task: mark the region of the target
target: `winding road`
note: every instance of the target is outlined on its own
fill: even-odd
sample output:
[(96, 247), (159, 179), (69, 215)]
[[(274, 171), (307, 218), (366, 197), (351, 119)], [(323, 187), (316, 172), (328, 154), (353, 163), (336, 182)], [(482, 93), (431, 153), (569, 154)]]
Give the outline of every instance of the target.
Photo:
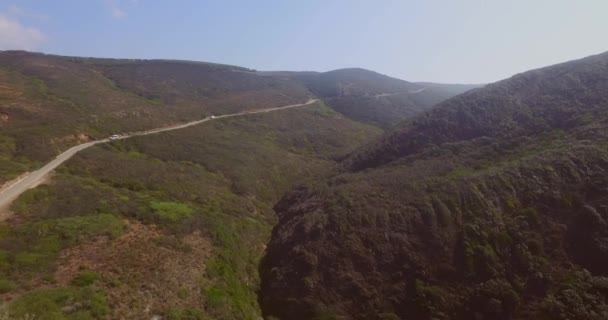
[(200, 124), (205, 122), (224, 118), (242, 116), (251, 114), (264, 113), (286, 109), (306, 106), (317, 102), (319, 99), (311, 99), (304, 103), (272, 108), (250, 110), (237, 113), (215, 116), (178, 125), (125, 134), (115, 139), (105, 139), (88, 142), (73, 147), (62, 153), (41, 168), (22, 177), (11, 185), (4, 188), (0, 193), (0, 221), (5, 220), (7, 215), (1, 213), (6, 213), (12, 201), (13, 201), (26, 191), (39, 185), (53, 170), (79, 152), (92, 146), (117, 140), (127, 139), (131, 137), (155, 134), (167, 131), (177, 130)]

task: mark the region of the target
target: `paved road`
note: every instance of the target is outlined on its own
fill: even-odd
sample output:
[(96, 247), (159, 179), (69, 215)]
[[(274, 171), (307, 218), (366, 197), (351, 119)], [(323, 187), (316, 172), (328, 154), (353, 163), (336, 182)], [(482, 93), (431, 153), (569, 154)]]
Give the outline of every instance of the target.
[[(113, 140), (109, 139), (93, 141), (78, 145), (67, 150), (45, 165), (41, 168), (24, 176), (20, 179), (0, 192), (0, 221), (6, 219), (6, 215), (1, 212), (7, 212), (11, 202), (13, 201), (26, 191), (37, 186), (57, 167), (69, 159), (75, 154), (96, 144), (107, 143)], [(269, 112), (305, 106), (315, 103), (319, 99), (311, 99), (305, 103), (290, 105), (281, 107), (252, 110), (231, 114), (222, 115), (207, 118), (182, 124), (155, 129), (125, 134), (114, 140), (121, 140), (136, 136), (142, 136), (154, 134), (162, 132), (181, 129), (199, 124), (205, 122), (224, 118), (242, 116), (252, 114)]]

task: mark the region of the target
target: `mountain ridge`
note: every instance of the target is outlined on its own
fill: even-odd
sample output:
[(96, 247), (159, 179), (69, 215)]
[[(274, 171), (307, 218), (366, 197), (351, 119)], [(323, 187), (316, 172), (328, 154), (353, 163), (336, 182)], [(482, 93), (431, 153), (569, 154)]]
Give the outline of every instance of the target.
[(608, 213), (606, 203), (608, 151), (605, 141), (608, 133), (608, 54), (606, 53), (520, 74), (449, 99), (428, 111), (404, 121), (378, 140), (360, 148), (344, 161), (342, 170), (329, 178), (304, 185), (287, 193), (274, 208), (279, 218), (260, 268), (262, 283), (260, 302), (266, 315), (286, 319), (335, 318), (369, 319), (602, 319), (608, 316), (608, 296), (604, 290), (608, 254), (605, 249)]
[[(114, 133), (143, 130), (205, 117), (217, 113), (231, 113), (253, 108), (278, 106), (298, 103), (316, 95), (311, 91), (313, 84), (304, 79), (308, 74), (298, 74), (298, 79), (260, 72), (241, 67), (211, 63), (169, 60), (121, 59), (68, 57), (21, 51), (0, 51), (0, 81), (5, 84), (0, 91), (0, 98), (4, 102), (0, 106), (0, 164), (0, 182), (8, 181), (57, 155), (58, 151), (88, 140), (107, 137)], [(369, 102), (351, 109), (347, 104), (333, 109), (353, 119), (385, 128), (387, 124), (386, 119), (393, 119), (396, 113), (402, 119), (430, 106), (410, 99), (387, 103), (392, 97), (372, 98)], [(402, 84), (407, 82), (365, 71), (392, 83)], [(359, 87), (364, 90), (372, 82), (364, 80)], [(371, 116), (382, 121), (366, 121)], [(43, 133), (48, 139), (39, 139)], [(9, 161), (18, 157), (21, 161)], [(329, 84), (335, 88), (335, 81)]]

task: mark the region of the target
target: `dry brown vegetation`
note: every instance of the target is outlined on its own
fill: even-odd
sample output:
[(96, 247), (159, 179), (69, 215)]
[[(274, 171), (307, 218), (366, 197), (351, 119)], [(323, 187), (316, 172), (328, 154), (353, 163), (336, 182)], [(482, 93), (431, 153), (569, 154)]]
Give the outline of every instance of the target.
[(54, 274), (57, 286), (69, 286), (75, 275), (85, 272), (93, 272), (101, 278), (98, 284), (103, 290), (111, 307), (109, 318), (148, 319), (155, 315), (160, 315), (172, 308), (197, 308), (201, 304), (204, 285), (203, 277), (206, 261), (211, 255), (212, 243), (198, 232), (186, 235), (180, 238), (165, 234), (153, 225), (143, 225), (138, 222), (125, 224), (126, 231), (115, 240), (103, 236), (78, 245), (63, 252), (57, 262), (58, 267)]

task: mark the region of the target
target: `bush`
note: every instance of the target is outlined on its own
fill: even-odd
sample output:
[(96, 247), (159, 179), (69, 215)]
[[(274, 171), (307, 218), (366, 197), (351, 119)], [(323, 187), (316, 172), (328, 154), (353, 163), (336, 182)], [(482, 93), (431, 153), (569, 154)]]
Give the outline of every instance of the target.
[(92, 284), (99, 279), (99, 275), (97, 273), (93, 272), (81, 272), (83, 273), (79, 273), (76, 277), (75, 276), (71, 283), (72, 285), (81, 287), (88, 286)]
[(167, 202), (151, 201), (150, 206), (154, 211), (161, 219), (168, 220), (174, 222), (184, 219), (188, 218), (192, 215), (193, 209), (189, 206), (185, 204), (181, 203), (173, 202)]
[(525, 217), (526, 220), (530, 225), (535, 226), (539, 224), (540, 218), (539, 214), (536, 209), (532, 208), (529, 207), (522, 210), (521, 215)]
[(39, 270), (42, 266), (46, 264), (46, 262), (49, 258), (49, 256), (41, 253), (33, 252), (21, 252), (15, 255), (15, 264), (18, 269), (28, 271)]
[[(57, 233), (61, 238), (71, 242), (77, 241), (80, 236), (89, 236), (99, 234), (107, 234), (113, 237), (116, 237), (122, 233), (123, 227), (122, 221), (117, 217), (111, 214), (100, 214), (96, 215), (69, 217), (49, 221), (47, 225), (51, 229), (53, 233)], [(39, 227), (44, 228), (44, 224)]]
[(9, 292), (15, 289), (16, 286), (14, 282), (9, 280), (4, 279), (0, 279), (0, 294)]
[(15, 317), (22, 317), (29, 314), (36, 317), (34, 319), (70, 320), (103, 318), (109, 311), (106, 301), (105, 295), (98, 291), (88, 288), (57, 288), (55, 289), (38, 289), (25, 294), (13, 302), (10, 306), (11, 315)]

